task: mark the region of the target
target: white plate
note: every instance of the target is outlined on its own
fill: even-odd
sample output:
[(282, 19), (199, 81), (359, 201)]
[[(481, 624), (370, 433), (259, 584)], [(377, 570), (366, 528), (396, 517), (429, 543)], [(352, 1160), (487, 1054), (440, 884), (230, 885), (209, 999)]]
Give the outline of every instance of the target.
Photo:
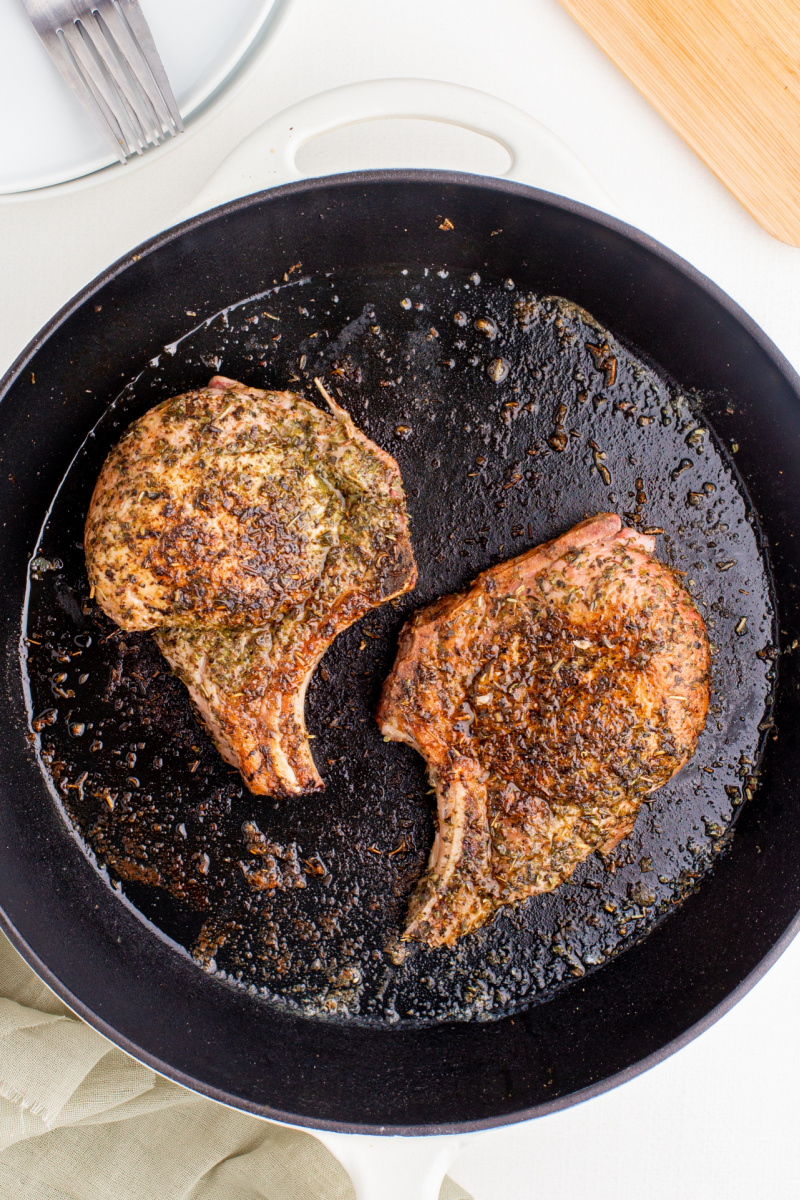
[[(15, 193), (57, 184), (89, 174), (116, 161), (64, 81), (30, 23), (20, 0), (0, 0), (0, 194)], [(267, 29), (283, 0), (141, 0), (141, 7), (151, 29), (185, 121), (189, 120), (216, 97)]]

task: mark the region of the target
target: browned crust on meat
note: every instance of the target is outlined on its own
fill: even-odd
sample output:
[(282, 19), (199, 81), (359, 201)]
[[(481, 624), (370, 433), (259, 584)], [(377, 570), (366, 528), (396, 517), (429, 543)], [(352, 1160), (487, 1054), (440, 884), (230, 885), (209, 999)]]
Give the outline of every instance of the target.
[[(255, 390), (215, 375), (208, 388), (167, 399), (134, 422), (111, 451), (99, 475), (87, 515), (85, 542), (89, 582), (102, 609), (126, 631), (197, 625), (244, 629), (269, 622), (314, 595), (331, 550), (324, 537), (332, 526), (346, 524), (351, 547), (355, 536), (363, 568), (362, 590), (374, 591), (377, 602), (403, 591), (413, 565), (402, 481), (396, 461), (367, 438), (340, 407), (333, 416), (293, 393)], [(302, 486), (304, 507), (299, 513), (294, 499)], [(345, 511), (351, 500), (361, 501), (357, 512)], [(322, 476), (308, 484), (318, 467)], [(341, 494), (342, 480), (352, 490)]]
[(160, 649), (188, 688), (197, 711), (224, 757), (239, 769), (250, 791), (262, 794), (295, 794), (323, 787), (311, 754), (304, 719), (305, 688), (319, 661), (336, 635), (371, 609), (414, 587), (416, 572), (401, 476), (396, 461), (358, 429), (344, 410), (325, 394), (331, 414), (292, 393), (262, 391), (216, 375), (207, 388), (168, 399), (132, 424), (109, 455), (97, 481), (86, 522), (85, 543), (89, 582), (102, 609), (125, 630), (152, 630)]
[(557, 887), (594, 850), (608, 851), (630, 832), (643, 799), (680, 769), (693, 753), (707, 714), (710, 658), (704, 622), (677, 575), (653, 556), (653, 539), (623, 527), (616, 514), (599, 514), (557, 538), (480, 575), (466, 592), (443, 598), (417, 613), (402, 630), (397, 660), (383, 690), (377, 718), (384, 735), (410, 743), (424, 755), (438, 798), (438, 831), (429, 866), (412, 899), (405, 936), (434, 945), (449, 944), (486, 921), (499, 907)]

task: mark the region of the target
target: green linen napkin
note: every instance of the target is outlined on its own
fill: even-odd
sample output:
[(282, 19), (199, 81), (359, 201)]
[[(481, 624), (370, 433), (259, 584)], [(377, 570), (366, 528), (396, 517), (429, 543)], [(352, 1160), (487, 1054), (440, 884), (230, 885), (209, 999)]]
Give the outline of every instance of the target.
[[(76, 1017), (30, 969), (0, 933), (0, 1196), (5, 1200), (352, 1200), (354, 1193), (345, 1170), (313, 1136), (233, 1111), (169, 1082), (129, 1057)], [(469, 1194), (446, 1178), (439, 1200), (471, 1200)]]

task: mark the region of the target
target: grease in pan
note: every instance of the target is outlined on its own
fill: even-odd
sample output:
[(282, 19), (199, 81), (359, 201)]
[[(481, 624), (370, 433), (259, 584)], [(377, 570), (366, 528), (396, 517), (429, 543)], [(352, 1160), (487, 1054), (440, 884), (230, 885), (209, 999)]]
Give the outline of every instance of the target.
[[(578, 309), (562, 300), (519, 296), (499, 280), (390, 271), (314, 277), (246, 303), (196, 330), (138, 376), (103, 418), (64, 482), (39, 541), (40, 557), (64, 564), (33, 581), (28, 623), (30, 682), (44, 768), (84, 846), (146, 916), (192, 951), (208, 968), (280, 1006), (349, 1021), (418, 1023), (498, 1017), (549, 997), (642, 937), (699, 882), (724, 846), (753, 771), (771, 687), (772, 613), (767, 575), (746, 496), (695, 400), (661, 377)], [(690, 764), (641, 807), (632, 833), (606, 860), (592, 854), (553, 894), (534, 897), (446, 949), (411, 945), (402, 964), (386, 948), (403, 928), (409, 897), (424, 869), (433, 837), (432, 803), (421, 759), (411, 748), (385, 744), (373, 720), (381, 688), (395, 658), (399, 630), (414, 609), (466, 586), (477, 574), (597, 512), (610, 509), (641, 531), (663, 529), (658, 555), (688, 573), (685, 581), (706, 620), (713, 648), (709, 718)], [(336, 639), (308, 688), (307, 719), (327, 787), (323, 794), (269, 802), (250, 795), (195, 722), (183, 686), (170, 675), (147, 634), (120, 634), (89, 599), (80, 548), (83, 521), (102, 461), (130, 421), (192, 382), (202, 387), (211, 367), (254, 382), (311, 391), (316, 374), (333, 381), (355, 423), (398, 460), (407, 492), (420, 574), (417, 590), (371, 613)], [(498, 357), (510, 365), (506, 378), (496, 384), (489, 370)]]

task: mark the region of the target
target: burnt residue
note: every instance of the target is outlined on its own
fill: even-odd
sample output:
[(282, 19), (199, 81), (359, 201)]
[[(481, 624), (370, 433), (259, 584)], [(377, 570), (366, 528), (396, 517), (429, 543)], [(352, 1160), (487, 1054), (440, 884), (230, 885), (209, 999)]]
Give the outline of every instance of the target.
[[(54, 793), (94, 861), (148, 918), (191, 951), (199, 963), (274, 1003), (341, 1020), (423, 1022), (493, 1018), (543, 999), (631, 945), (700, 882), (730, 838), (736, 813), (757, 787), (760, 742), (767, 735), (777, 650), (768, 578), (753, 512), (695, 397), (687, 397), (579, 309), (563, 300), (519, 295), (510, 284), (445, 271), (396, 269), (379, 276), (342, 275), (292, 281), (207, 321), (150, 363), (111, 406), (85, 444), (54, 501), (32, 564), (25, 656), (35, 740)], [(421, 759), (407, 746), (384, 743), (373, 718), (381, 688), (395, 657), (398, 631), (414, 608), (467, 585), (479, 572), (600, 511), (615, 511), (640, 530), (657, 532), (657, 554), (677, 569), (703, 614), (713, 646), (711, 711), (694, 759), (640, 810), (633, 833), (606, 858), (594, 854), (556, 891), (502, 911), (493, 923), (448, 948), (398, 947), (410, 895), (425, 867), (433, 835), (432, 798)], [(252, 796), (214, 748), (149, 635), (119, 632), (89, 598), (82, 548), (83, 521), (101, 462), (132, 419), (171, 395), (204, 385), (216, 370), (253, 386), (291, 389), (314, 399), (313, 377), (320, 375), (360, 427), (399, 461), (408, 498), (420, 576), (416, 591), (367, 615), (335, 641), (313, 679), (306, 704), (314, 757), (326, 785), (324, 793), (277, 800)]]

